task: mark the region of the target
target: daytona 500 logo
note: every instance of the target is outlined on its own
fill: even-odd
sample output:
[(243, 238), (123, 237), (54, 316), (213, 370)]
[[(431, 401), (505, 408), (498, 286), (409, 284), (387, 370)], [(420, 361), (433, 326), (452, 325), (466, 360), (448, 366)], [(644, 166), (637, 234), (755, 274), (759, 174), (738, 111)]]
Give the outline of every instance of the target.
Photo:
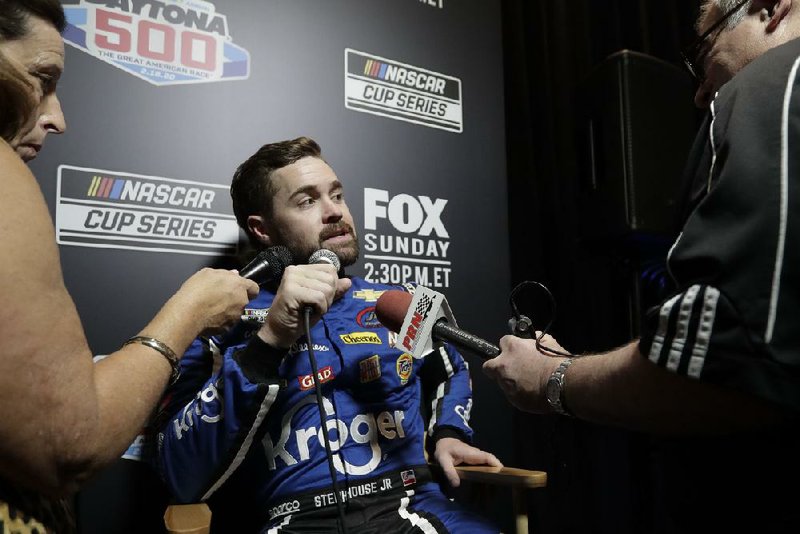
[(231, 42), (226, 16), (216, 12), (214, 4), (201, 0), (73, 0), (64, 2), (68, 23), (64, 36), (65, 42), (123, 70), (156, 85), (168, 85), (242, 79), (249, 78), (250, 53)]

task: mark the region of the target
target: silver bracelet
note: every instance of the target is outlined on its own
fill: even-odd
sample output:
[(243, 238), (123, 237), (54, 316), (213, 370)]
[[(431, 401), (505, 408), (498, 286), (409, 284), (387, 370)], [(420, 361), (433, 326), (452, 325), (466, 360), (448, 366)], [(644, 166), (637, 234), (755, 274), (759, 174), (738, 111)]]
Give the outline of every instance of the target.
[(180, 376), (180, 365), (178, 357), (172, 349), (164, 343), (157, 339), (146, 336), (134, 336), (127, 340), (123, 345), (123, 347), (133, 343), (138, 343), (146, 346), (160, 353), (166, 358), (170, 365), (172, 370), (169, 385), (175, 384)]

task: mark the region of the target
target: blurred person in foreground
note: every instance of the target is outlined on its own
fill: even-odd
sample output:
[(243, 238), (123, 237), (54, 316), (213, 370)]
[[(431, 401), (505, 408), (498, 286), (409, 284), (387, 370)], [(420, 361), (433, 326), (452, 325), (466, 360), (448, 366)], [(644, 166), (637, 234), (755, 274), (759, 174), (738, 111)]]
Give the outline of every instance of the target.
[(204, 269), (189, 278), (138, 335), (95, 365), (76, 308), (64, 285), (53, 224), (39, 186), (24, 162), (36, 157), (49, 133), (61, 133), (67, 128), (55, 90), (64, 65), (64, 47), (60, 34), (66, 24), (62, 7), (57, 0), (1, 0), (0, 7), (0, 178), (3, 192), (0, 196), (0, 237), (5, 253), (0, 256), (0, 334), (4, 347), (0, 361), (0, 528), (4, 532), (72, 532), (75, 526), (68, 497), (90, 476), (117, 459), (149, 417), (171, 376), (177, 376), (179, 356), (199, 333), (221, 331), (238, 319), (249, 298), (257, 293), (258, 285), (229, 271)]

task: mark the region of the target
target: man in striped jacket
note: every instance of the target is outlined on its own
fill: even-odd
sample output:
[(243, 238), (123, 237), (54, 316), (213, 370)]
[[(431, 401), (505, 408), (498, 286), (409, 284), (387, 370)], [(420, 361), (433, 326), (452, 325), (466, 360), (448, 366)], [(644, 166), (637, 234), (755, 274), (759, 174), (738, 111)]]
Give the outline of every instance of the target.
[(484, 371), (498, 382), (512, 403), (525, 411), (565, 413), (586, 420), (670, 437), (658, 441), (652, 493), (655, 506), (653, 532), (800, 532), (800, 509), (795, 488), (800, 476), (800, 257), (800, 92), (800, 5), (790, 0), (705, 0), (697, 26), (699, 38), (686, 55), (687, 65), (699, 83), (695, 103), (710, 109), (688, 161), (687, 172), (694, 184), (683, 228), (668, 257), (668, 266), (678, 291), (648, 313), (640, 339), (607, 353), (571, 359), (550, 336), (543, 338), (541, 352), (533, 342), (512, 337), (501, 339), (502, 355), (484, 365)]

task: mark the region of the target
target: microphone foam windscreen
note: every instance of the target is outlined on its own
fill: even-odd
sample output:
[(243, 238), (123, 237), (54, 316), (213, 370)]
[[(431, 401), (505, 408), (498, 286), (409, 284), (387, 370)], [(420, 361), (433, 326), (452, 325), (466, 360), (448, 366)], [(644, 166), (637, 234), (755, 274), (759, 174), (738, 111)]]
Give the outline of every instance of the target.
[(281, 278), (285, 269), (293, 263), (292, 255), (288, 248), (284, 246), (273, 246), (261, 252), (259, 256), (265, 263), (266, 270), (261, 274), (262, 280), (256, 280), (259, 284), (271, 280), (277, 280)]
[(324, 263), (328, 263), (334, 266), (337, 271), (339, 271), (341, 266), (340, 261), (337, 255), (333, 252), (329, 250), (325, 249), (319, 249), (310, 256), (308, 262), (310, 264)]
[(376, 314), (379, 320), (385, 327), (394, 332), (399, 332), (402, 326), (404, 319), (412, 300), (412, 295), (404, 291), (398, 290), (386, 290), (378, 299), (376, 305)]

